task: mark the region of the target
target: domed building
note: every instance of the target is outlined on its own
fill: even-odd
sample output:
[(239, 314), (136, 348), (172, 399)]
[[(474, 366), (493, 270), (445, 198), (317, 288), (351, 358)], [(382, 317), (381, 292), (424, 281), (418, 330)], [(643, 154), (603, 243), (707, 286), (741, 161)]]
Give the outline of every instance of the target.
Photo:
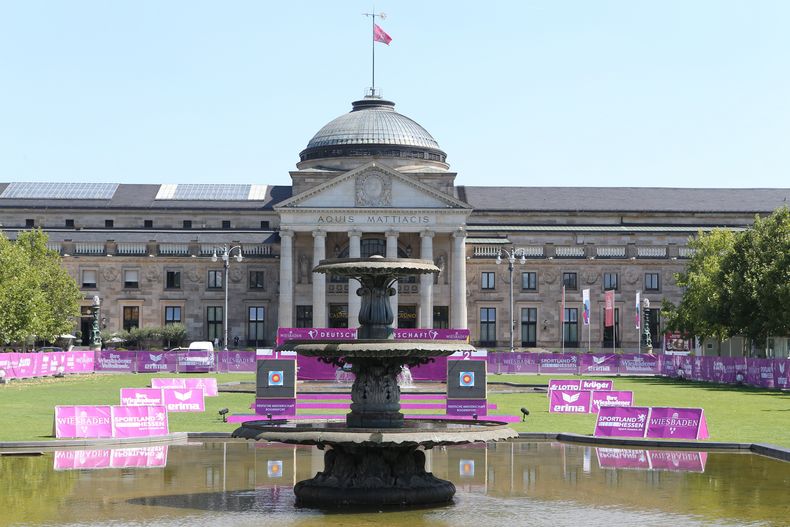
[[(278, 327), (356, 327), (359, 303), (354, 284), (311, 272), (321, 259), (338, 257), (397, 256), (432, 260), (441, 270), (438, 276), (401, 279), (391, 300), (398, 327), (468, 328), (474, 344), (499, 348), (574, 348), (638, 350), (640, 337), (633, 323), (637, 290), (656, 308), (665, 297), (677, 303), (681, 293), (673, 278), (690, 255), (688, 236), (717, 227), (741, 229), (752, 223), (755, 214), (769, 214), (790, 199), (789, 189), (750, 189), (502, 187), (458, 185), (438, 141), (418, 123), (395, 110), (395, 104), (374, 96), (353, 102), (352, 109), (319, 129), (301, 152), (289, 186), (213, 184), (0, 183), (0, 222), (3, 233), (13, 239), (20, 230), (41, 226), (49, 235), (50, 243), (85, 294), (81, 334), (89, 335), (92, 297), (102, 298), (102, 326), (109, 331), (184, 322), (192, 340), (237, 340), (243, 348), (272, 345)], [(659, 309), (650, 310), (648, 324), (655, 346), (666, 344)], [(615, 326), (603, 328), (604, 291), (615, 290)], [(739, 340), (733, 346), (712, 344), (706, 353), (742, 354)], [(582, 323), (582, 290), (590, 290), (591, 318), (588, 326)], [(227, 249), (244, 259), (213, 262), (211, 256)], [(774, 353), (787, 356), (786, 338)]]

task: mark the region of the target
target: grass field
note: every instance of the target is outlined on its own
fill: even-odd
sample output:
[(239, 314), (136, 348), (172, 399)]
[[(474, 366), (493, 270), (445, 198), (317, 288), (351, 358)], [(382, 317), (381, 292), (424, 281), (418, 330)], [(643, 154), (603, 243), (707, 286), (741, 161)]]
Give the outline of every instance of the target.
[[(616, 390), (634, 390), (635, 404), (642, 406), (704, 407), (712, 440), (776, 444), (790, 448), (790, 393), (751, 388), (689, 382), (650, 377), (614, 377)], [(0, 441), (42, 440), (52, 438), (53, 411), (54, 405), (101, 404), (118, 404), (120, 387), (144, 387), (150, 385), (151, 374), (108, 374), (36, 379), (16, 381), (0, 386)], [(494, 414), (521, 415), (520, 408), (525, 407), (531, 411), (526, 423), (516, 423), (512, 426), (520, 432), (567, 432), (590, 435), (594, 430), (595, 415), (549, 414), (547, 395), (535, 393), (491, 393), (488, 400), (499, 406)], [(170, 429), (174, 432), (232, 431), (238, 425), (221, 421), (216, 411), (226, 406), (232, 414), (251, 414), (252, 393), (220, 393), (220, 397), (206, 398), (206, 413), (170, 413)], [(491, 375), (488, 380), (546, 385), (550, 377), (533, 375)], [(243, 374), (210, 374), (220, 383), (243, 380), (254, 381), (253, 373)], [(518, 388), (498, 387), (514, 391)]]

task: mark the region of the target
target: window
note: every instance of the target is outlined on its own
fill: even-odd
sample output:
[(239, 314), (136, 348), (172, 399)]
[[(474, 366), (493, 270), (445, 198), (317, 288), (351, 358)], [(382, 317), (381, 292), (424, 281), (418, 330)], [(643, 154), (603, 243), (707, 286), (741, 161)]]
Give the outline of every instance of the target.
[(311, 327), (312, 323), (313, 313), (311, 305), (296, 305), (296, 327), (300, 328), (304, 328)]
[(491, 290), (495, 289), (495, 272), (481, 272), (481, 289), (486, 290)]
[(522, 272), (522, 290), (529, 291), (537, 291), (537, 272)]
[(124, 306), (122, 311), (123, 315), (123, 319), (122, 323), (124, 331), (128, 331), (135, 327), (139, 327), (139, 314), (140, 308), (137, 306)]
[(480, 343), (486, 345), (496, 345), (496, 308), (482, 307), (484, 308), (480, 308)]
[(264, 280), (264, 271), (257, 270), (259, 271), (250, 271), (249, 276), (249, 289), (258, 289), (262, 290), (265, 289)]
[(106, 219), (104, 223), (105, 223), (105, 228), (113, 228), (114, 226), (114, 220), (108, 219)]
[(573, 272), (564, 272), (563, 275), (563, 283), (567, 290), (577, 290), (577, 273)]
[(97, 270), (83, 270), (81, 274), (81, 278), (82, 288), (88, 288), (92, 289), (97, 287)]
[(222, 220), (221, 224), (221, 228), (224, 229), (230, 229), (231, 227), (231, 221), (229, 220)]
[(35, 227), (35, 220), (33, 219), (26, 219), (25, 222), (25, 227), (27, 228), (31, 228)]
[(207, 339), (214, 342), (215, 338), (218, 342), (222, 340), (223, 328), (223, 307), (217, 306), (207, 306)]
[(190, 220), (183, 220), (183, 229), (192, 229), (192, 221)]
[(521, 308), (521, 347), (536, 347), (537, 318), (537, 308)]
[(165, 285), (166, 289), (181, 289), (181, 279), (180, 281), (181, 271), (166, 271), (166, 283)]
[(261, 306), (253, 306), (248, 308), (248, 329), (247, 333), (248, 345), (257, 346), (263, 343), (264, 337), (265, 313), (265, 308)]
[(263, 230), (269, 230), (270, 228), (270, 222), (268, 221), (261, 221), (260, 224), (260, 229)]
[(221, 289), (223, 286), (223, 270), (208, 270), (208, 289)]
[(75, 224), (74, 219), (66, 219), (65, 222), (65, 227), (68, 228), (74, 228), (75, 226)]
[(153, 227), (153, 220), (144, 220), (144, 228), (147, 229), (152, 229)]
[[(603, 339), (602, 346), (605, 348), (609, 348), (613, 347), (613, 331), (616, 338), (614, 345), (615, 347), (620, 345), (620, 337), (621, 339), (619, 324), (619, 308), (614, 308), (614, 326), (603, 326)], [(602, 320), (605, 321), (605, 310), (602, 314)]]
[(578, 308), (564, 308), (563, 331), (563, 336), (565, 347), (578, 347)]
[(181, 306), (165, 306), (165, 325), (173, 324), (182, 322), (182, 310)]
[(644, 289), (647, 291), (658, 291), (660, 287), (659, 277), (659, 273), (645, 273)]
[(433, 328), (438, 329), (445, 329), (449, 328), (449, 306), (434, 306), (433, 311)]
[(386, 243), (384, 239), (380, 238), (365, 238), (360, 241), (360, 250), (362, 258), (368, 258), (371, 256), (375, 255), (386, 256)]
[(139, 287), (139, 270), (124, 270), (124, 288), (131, 289), (135, 289)]
[(328, 319), (329, 317), (329, 327), (334, 328), (348, 328), (348, 308), (347, 304), (329, 304)]
[(604, 273), (603, 278), (603, 285), (605, 291), (610, 290), (618, 290), (618, 277), (617, 273)]

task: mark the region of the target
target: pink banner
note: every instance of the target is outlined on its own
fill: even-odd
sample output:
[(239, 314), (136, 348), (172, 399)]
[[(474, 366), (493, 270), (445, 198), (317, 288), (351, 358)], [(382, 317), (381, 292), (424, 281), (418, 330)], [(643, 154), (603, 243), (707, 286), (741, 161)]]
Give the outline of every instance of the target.
[(145, 372), (152, 373), (174, 371), (178, 371), (177, 355), (173, 353), (169, 353), (162, 351), (153, 352), (147, 351), (137, 352), (135, 361), (136, 367), (136, 371), (143, 373)]
[(227, 372), (256, 372), (256, 355), (254, 352), (238, 351), (221, 351), (217, 353), (218, 359), (218, 371)]
[(547, 397), (555, 390), (577, 391), (581, 391), (581, 379), (564, 380), (550, 379), (548, 384), (548, 388)]
[[(299, 355), (297, 358), (297, 376), (299, 380), (329, 380), (341, 382), (353, 382), (354, 377), (350, 372), (339, 368), (331, 364), (327, 364), (314, 357), (307, 357)], [(446, 369), (447, 357), (434, 357), (432, 362), (410, 368), (412, 379), (420, 381), (424, 380), (439, 381), (446, 381)]]
[(278, 328), (276, 340), (276, 345), (281, 345), (285, 342), (291, 340), (324, 340), (328, 339), (345, 341), (350, 340), (356, 340), (358, 331), (354, 328)]
[(396, 328), (394, 331), (394, 338), (397, 340), (441, 340), (464, 341), (468, 341), (470, 336), (470, 331), (467, 329), (412, 329)]
[(647, 354), (622, 354), (619, 358), (618, 372), (621, 374), (649, 374), (656, 375), (660, 374), (660, 361), (659, 356)]
[(95, 369), (99, 371), (126, 372), (136, 372), (136, 362), (137, 352), (132, 351), (103, 350), (97, 353)]
[(112, 427), (113, 437), (118, 438), (148, 437), (165, 435), (169, 433), (167, 412), (164, 406), (112, 406)]
[(71, 351), (65, 353), (66, 367), (65, 373), (73, 374), (84, 373), (91, 373), (95, 371), (95, 355), (93, 351)]
[(156, 389), (167, 388), (186, 388), (186, 378), (153, 377), (151, 379), (151, 387)]
[(168, 412), (205, 412), (204, 394), (202, 389), (196, 388), (189, 389), (169, 388), (162, 388), (165, 405)]
[(579, 370), (580, 374), (618, 374), (619, 356), (612, 354), (589, 354), (585, 353), (580, 355), (579, 362)]
[(652, 470), (679, 471), (704, 473), (707, 456), (707, 452), (679, 451), (665, 450), (649, 451), (649, 457)]
[(633, 391), (593, 391), (592, 393), (590, 413), (598, 413), (601, 407), (629, 407), (633, 405)]
[(555, 390), (550, 393), (550, 398), (549, 413), (589, 413), (591, 398), (591, 392), (587, 391), (575, 391)]
[(162, 392), (161, 388), (120, 388), (120, 402), (121, 406), (161, 406), (164, 404)]
[(783, 390), (790, 390), (790, 359), (773, 359), (774, 373), (774, 387)]
[(650, 408), (646, 407), (624, 407), (606, 406), (600, 408), (594, 433), (594, 437), (624, 437), (641, 438), (645, 436), (650, 412)]
[(210, 377), (193, 377), (186, 379), (185, 387), (189, 389), (195, 388), (203, 390), (205, 397), (214, 397), (218, 396), (218, 392), (217, 379)]
[(54, 470), (58, 471), (69, 470), (84, 470), (114, 468), (153, 468), (166, 466), (168, 446), (163, 445), (141, 447), (109, 449), (75, 450), (59, 450), (54, 452)]
[(603, 391), (610, 391), (614, 389), (614, 381), (610, 380), (582, 379), (581, 381), (580, 390)]
[(647, 438), (693, 439), (708, 439), (708, 432), (704, 412), (701, 408), (675, 408), (653, 407), (650, 414), (647, 434)]
[(111, 406), (55, 406), (55, 438), (108, 438), (112, 437)]
[(518, 352), (508, 353), (504, 352), (502, 353), (490, 353), (487, 358), (488, 364), (488, 371), (492, 373), (539, 373), (539, 354), (523, 352)]
[(539, 356), (539, 372), (542, 374), (578, 374), (579, 355), (575, 354), (564, 354), (542, 353)]
[(54, 452), (54, 470), (58, 471), (69, 470), (89, 470), (110, 468), (111, 456), (111, 449), (93, 449), (91, 450), (67, 450)]

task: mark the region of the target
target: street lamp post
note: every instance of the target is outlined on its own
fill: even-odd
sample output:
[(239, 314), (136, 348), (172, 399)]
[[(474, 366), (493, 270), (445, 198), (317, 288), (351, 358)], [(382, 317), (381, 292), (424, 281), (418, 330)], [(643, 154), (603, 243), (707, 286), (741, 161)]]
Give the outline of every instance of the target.
[(228, 282), (229, 280), (228, 271), (230, 263), (230, 258), (234, 250), (238, 250), (235, 258), (237, 262), (241, 263), (243, 259), (241, 246), (233, 246), (229, 250), (227, 246), (222, 246), (222, 254), (218, 256), (216, 248), (211, 258), (211, 262), (217, 262), (220, 257), (223, 260), (224, 268), (225, 269), (223, 277), (225, 284), (225, 288), (223, 321), (224, 331), (223, 348), (224, 352), (228, 350)]
[(642, 343), (645, 347), (647, 349), (647, 353), (652, 353), (653, 346), (651, 337), (649, 324), (650, 320), (650, 303), (648, 298), (644, 297), (642, 301), (643, 303), (643, 319), (644, 317), (643, 326)]
[(519, 253), (520, 253), (520, 262), (522, 265), (526, 263), (526, 258), (523, 250), (512, 248), (509, 250), (504, 248), (500, 248), (496, 260), (497, 265), (501, 265), (503, 253), (507, 259), (509, 275), (509, 285), (510, 289), (509, 293), (510, 305), (510, 310), (509, 314), (510, 318), (510, 351), (515, 352), (514, 339), (514, 327), (515, 323), (514, 312), (513, 272), (515, 263)]
[(100, 310), (101, 302), (100, 297), (97, 295), (93, 297), (93, 302), (91, 307), (92, 311), (91, 337), (90, 339), (92, 350), (101, 350), (101, 344), (102, 346), (100, 331)]

